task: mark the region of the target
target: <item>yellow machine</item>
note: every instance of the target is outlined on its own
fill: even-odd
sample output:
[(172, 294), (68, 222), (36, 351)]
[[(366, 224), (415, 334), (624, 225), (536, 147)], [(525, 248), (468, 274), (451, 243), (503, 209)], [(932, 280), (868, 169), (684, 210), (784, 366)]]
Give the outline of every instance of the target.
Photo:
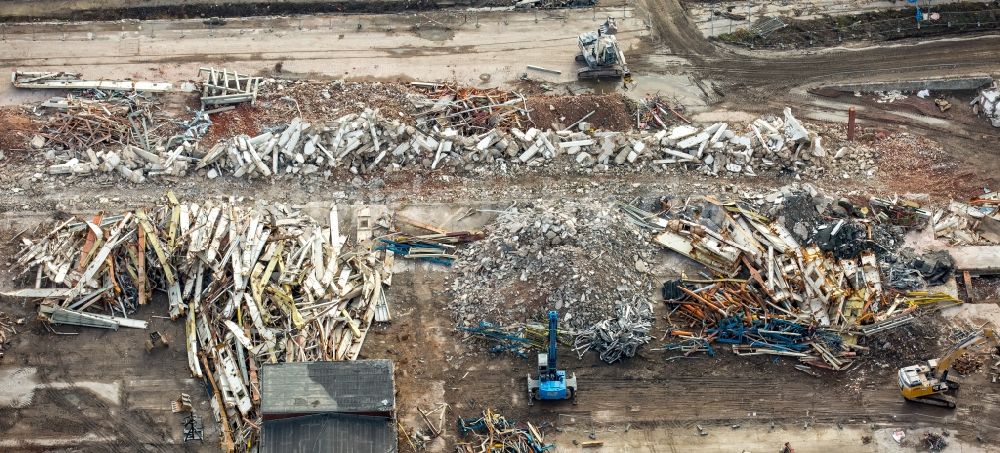
[(905, 399), (916, 402), (952, 408), (956, 406), (955, 398), (945, 394), (950, 391), (957, 390), (959, 386), (958, 382), (948, 379), (949, 368), (956, 359), (971, 348), (978, 346), (991, 340), (996, 341), (994, 330), (984, 329), (969, 335), (958, 342), (941, 358), (929, 360), (926, 365), (915, 365), (902, 368), (898, 370), (898, 381), (901, 393)]

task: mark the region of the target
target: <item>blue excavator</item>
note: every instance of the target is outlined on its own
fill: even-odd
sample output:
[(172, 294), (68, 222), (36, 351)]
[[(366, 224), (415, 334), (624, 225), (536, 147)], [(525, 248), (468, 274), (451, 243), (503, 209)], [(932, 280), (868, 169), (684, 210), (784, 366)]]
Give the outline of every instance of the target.
[(548, 312), (548, 353), (538, 353), (538, 379), (532, 379), (530, 373), (527, 378), (528, 404), (533, 405), (534, 400), (562, 400), (571, 399), (575, 405), (576, 399), (577, 384), (575, 373), (567, 377), (567, 371), (557, 369), (557, 341), (558, 313), (554, 310)]

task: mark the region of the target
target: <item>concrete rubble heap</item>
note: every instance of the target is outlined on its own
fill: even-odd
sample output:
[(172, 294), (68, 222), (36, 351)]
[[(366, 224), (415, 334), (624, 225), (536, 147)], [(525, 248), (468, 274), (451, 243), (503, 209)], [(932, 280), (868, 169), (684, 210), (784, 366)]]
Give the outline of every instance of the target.
[(952, 245), (979, 245), (1000, 244), (1000, 193), (992, 192), (972, 199), (967, 203), (952, 201), (946, 209), (938, 210), (933, 214), (932, 221), (934, 228), (934, 237), (948, 240)]
[[(260, 422), (258, 371), (264, 363), (357, 359), (378, 307), (386, 304), (383, 286), (392, 275), (383, 252), (373, 252), (365, 245), (353, 251), (340, 231), (336, 207), (330, 210), (327, 226), (293, 207), (274, 202), (244, 206), (235, 201), (182, 204), (169, 193), (167, 203), (150, 211), (137, 210), (118, 215), (97, 215), (90, 219), (71, 218), (33, 239), (22, 238), (23, 248), (16, 256), (18, 266), (35, 279), (34, 287), (13, 291), (10, 296), (44, 299), (38, 315), (52, 324), (70, 324), (110, 329), (147, 327), (147, 322), (128, 317), (141, 305), (154, 303), (154, 293), (165, 293), (170, 318), (185, 322), (187, 357), (192, 376), (207, 379), (215, 393), (212, 406), (223, 429), (223, 442), (238, 445), (258, 444)], [(358, 242), (366, 245), (371, 238), (371, 229), (359, 229)]]
[(47, 159), (61, 162), (49, 166), (47, 173), (54, 175), (91, 174), (95, 172), (114, 172), (131, 182), (140, 183), (146, 181), (146, 175), (162, 174), (166, 167), (151, 165), (147, 167), (135, 163), (132, 159), (163, 163), (161, 158), (170, 159), (164, 150), (175, 147), (188, 150), (205, 134), (211, 122), (206, 112), (196, 112), (189, 121), (181, 123), (175, 122), (162, 112), (158, 102), (148, 94), (92, 90), (80, 96), (53, 97), (40, 106), (49, 112), (42, 134), (34, 136), (30, 142), (32, 149), (44, 150)]
[[(406, 168), (439, 169), (504, 173), (518, 166), (528, 168), (549, 166), (586, 171), (604, 171), (611, 168), (652, 169), (689, 168), (708, 175), (756, 175), (761, 170), (790, 171), (810, 177), (839, 168), (838, 159), (846, 154), (845, 148), (835, 154), (826, 151), (822, 137), (806, 128), (786, 107), (783, 118), (767, 117), (753, 121), (741, 133), (725, 121), (703, 126), (685, 124), (657, 131), (593, 131), (591, 125), (581, 121), (576, 127), (579, 131), (529, 128), (491, 129), (476, 135), (464, 135), (452, 126), (421, 127), (380, 115), (378, 109), (349, 114), (324, 123), (311, 122), (298, 118), (254, 136), (238, 135), (206, 147), (199, 142), (200, 134), (189, 132), (198, 122), (187, 125), (188, 133), (181, 137), (138, 143), (106, 144), (96, 151), (88, 147), (75, 151), (47, 169), (49, 174), (82, 175), (100, 172), (117, 173), (127, 180), (140, 184), (149, 177), (203, 174), (211, 179), (225, 175), (240, 178), (267, 178), (294, 175), (331, 176), (336, 169), (345, 169), (359, 175)], [(844, 171), (870, 173), (874, 169), (850, 165)]]
[[(875, 198), (871, 199), (872, 213), (847, 203), (833, 202), (806, 184), (807, 189), (785, 189), (766, 196), (725, 201), (710, 196), (699, 202), (675, 203), (662, 218), (634, 207), (627, 208), (637, 223), (654, 231), (654, 241), (705, 266), (711, 272), (667, 282), (662, 292), (672, 307), (673, 341), (663, 347), (668, 351), (715, 353), (713, 348), (728, 344), (737, 355), (777, 355), (795, 358), (805, 365), (836, 370), (850, 369), (860, 349), (856, 339), (910, 323), (919, 309), (937, 303), (962, 303), (949, 295), (890, 291), (890, 266), (883, 262), (902, 244), (890, 235), (871, 234), (872, 230), (910, 227), (929, 222), (929, 213), (910, 206), (902, 206)], [(825, 220), (802, 228), (793, 225), (808, 223), (808, 218)], [(941, 278), (950, 277), (952, 268), (946, 268)], [(795, 200), (808, 200), (805, 206)]]
[[(473, 327), (483, 321), (503, 325), (519, 324), (542, 319), (547, 309), (559, 310), (562, 330), (584, 332), (596, 327), (605, 331), (617, 330), (601, 323), (651, 323), (650, 295), (653, 287), (649, 265), (653, 251), (639, 229), (625, 220), (623, 215), (610, 207), (570, 201), (510, 207), (504, 211), (488, 229), (488, 237), (461, 250), (453, 266), (455, 271), (451, 284), (452, 309), (460, 326)], [(639, 327), (634, 328), (637, 343), (648, 341), (648, 325), (644, 331)], [(596, 350), (602, 350), (599, 343), (590, 346)]]

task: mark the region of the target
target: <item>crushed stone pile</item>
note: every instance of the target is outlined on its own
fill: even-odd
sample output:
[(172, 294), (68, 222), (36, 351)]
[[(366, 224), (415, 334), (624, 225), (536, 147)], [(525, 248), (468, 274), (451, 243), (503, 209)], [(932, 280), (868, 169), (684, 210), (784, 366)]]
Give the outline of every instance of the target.
[(646, 235), (612, 206), (563, 201), (514, 206), (501, 213), (493, 224), (488, 227), (488, 237), (461, 251), (453, 266), (455, 270), (451, 285), (452, 309), (460, 326), (472, 327), (483, 321), (504, 325), (544, 320), (546, 310), (554, 309), (560, 312), (561, 328), (580, 330), (605, 320), (615, 318), (620, 304), (646, 303), (652, 293), (653, 281), (648, 271), (653, 250)]

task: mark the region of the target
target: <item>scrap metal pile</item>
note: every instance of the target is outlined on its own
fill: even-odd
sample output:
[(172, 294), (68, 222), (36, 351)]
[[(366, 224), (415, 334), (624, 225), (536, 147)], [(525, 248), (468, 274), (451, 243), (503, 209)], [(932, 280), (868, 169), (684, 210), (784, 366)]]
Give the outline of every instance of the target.
[(684, 106), (678, 103), (672, 103), (663, 97), (656, 95), (657, 96), (647, 94), (640, 104), (640, 108), (637, 111), (640, 128), (653, 129), (667, 129), (669, 124), (674, 124), (678, 122), (682, 122), (686, 124), (692, 124), (689, 120), (683, 116), (684, 110)]
[(518, 427), (514, 422), (495, 412), (491, 409), (485, 409), (481, 417), (471, 418), (459, 418), (457, 422), (458, 431), (463, 438), (474, 437), (474, 440), (461, 440), (456, 447), (458, 452), (467, 453), (492, 453), (496, 452), (519, 453), (541, 453), (555, 448), (555, 444), (545, 444), (543, 436), (537, 428), (529, 422), (525, 428)]
[[(461, 89), (431, 83), (427, 94), (412, 97), (420, 111), (414, 124), (372, 108), (326, 120), (308, 121), (300, 117), (265, 128), (258, 136), (238, 135), (210, 144), (200, 142), (211, 122), (209, 115), (232, 107), (196, 112), (191, 120), (175, 121), (156, 117), (152, 102), (138, 94), (119, 94), (95, 104), (69, 98), (47, 104), (66, 111), (53, 114), (45, 136), (39, 136), (35, 149), (56, 149), (51, 158), (61, 162), (50, 166), (47, 173), (55, 175), (116, 174), (136, 184), (157, 176), (181, 177), (195, 173), (212, 178), (227, 175), (237, 178), (271, 178), (293, 175), (331, 176), (337, 169), (363, 174), (411, 168), (459, 170), (473, 172), (509, 172), (515, 167), (530, 168), (559, 164), (561, 169), (604, 171), (613, 168), (661, 170), (672, 168), (695, 170), (710, 175), (756, 175), (757, 170), (790, 171), (809, 175), (831, 170), (863, 173), (869, 169), (839, 164), (836, 158), (846, 155), (846, 148), (833, 155), (825, 151), (819, 135), (806, 129), (786, 108), (784, 119), (768, 116), (752, 122), (742, 133), (724, 122), (702, 126), (685, 124), (656, 131), (599, 131), (582, 119), (560, 130), (522, 126), (522, 116), (531, 119), (524, 96), (497, 90)], [(209, 70), (210, 76), (204, 87), (207, 102), (235, 102), (254, 98), (257, 79)], [(655, 111), (670, 108), (655, 104)]]
[(421, 83), (417, 82), (411, 85), (425, 89), (425, 95), (410, 95), (411, 102), (417, 110), (418, 121), (416, 126), (420, 128), (433, 129), (453, 128), (466, 135), (472, 135), (490, 131), (497, 128), (507, 129), (511, 127), (524, 128), (521, 118), (528, 115), (526, 98), (518, 93), (505, 91), (494, 88), (484, 89), (468, 87), (459, 87), (447, 84)]
[(495, 329), (525, 324), (532, 320), (541, 320), (548, 309), (560, 310), (562, 328), (584, 337), (576, 342), (578, 351), (595, 350), (610, 361), (633, 355), (637, 346), (648, 341), (652, 316), (649, 298), (653, 287), (649, 269), (653, 248), (643, 239), (641, 230), (627, 221), (623, 215), (609, 206), (568, 201), (557, 204), (545, 203), (510, 207), (499, 214), (495, 222), (487, 227), (488, 237), (459, 251), (453, 266), (455, 271), (451, 285), (451, 308), (460, 327), (481, 329), (483, 320)]
[(319, 360), (355, 360), (377, 311), (388, 307), (383, 289), (392, 276), (383, 253), (369, 250), (374, 220), (369, 207), (357, 209), (357, 249), (347, 247), (335, 206), (329, 213), (329, 225), (324, 225), (299, 210), (277, 202), (243, 206), (234, 201), (181, 204), (169, 193), (166, 204), (150, 211), (138, 210), (119, 215), (97, 215), (90, 219), (67, 219), (36, 239), (22, 238), (24, 247), (16, 257), (18, 265), (34, 275), (35, 287), (15, 291), (10, 295), (43, 299), (38, 315), (52, 324), (68, 324), (115, 329), (121, 327), (146, 328), (146, 322), (127, 317), (142, 305), (152, 302), (156, 293), (165, 294), (171, 318), (185, 321), (188, 363), (193, 376), (207, 379), (214, 391), (213, 408), (223, 427), (223, 442), (241, 448), (258, 445), (260, 399), (257, 374), (262, 364)]
[(181, 154), (191, 151), (193, 142), (205, 134), (211, 122), (203, 112), (196, 112), (193, 118), (186, 122), (175, 121), (161, 111), (160, 102), (151, 95), (137, 92), (105, 92), (90, 90), (81, 97), (70, 95), (64, 98), (53, 98), (42, 104), (42, 108), (53, 109), (41, 134), (32, 139), (31, 145), (37, 149), (47, 149), (51, 153), (50, 158), (62, 162), (48, 166), (48, 173), (54, 175), (79, 175), (97, 172), (115, 172), (131, 182), (144, 182), (147, 176), (180, 174), (189, 159)]
[[(83, 92), (78, 96), (54, 97), (41, 104), (43, 111), (50, 113), (41, 133), (32, 144), (37, 148), (45, 147), (57, 151), (56, 158), (61, 156), (67, 163), (50, 166), (50, 174), (68, 174), (80, 162), (104, 162), (103, 150), (110, 147), (137, 147), (147, 151), (158, 146), (163, 138), (173, 138), (178, 129), (162, 111), (161, 105), (152, 94), (137, 92), (105, 91), (92, 89)], [(202, 129), (208, 128), (206, 123)]]
[[(883, 275), (889, 269), (880, 263), (873, 249), (897, 247), (892, 244), (879, 244), (872, 232), (881, 218), (848, 215), (838, 218), (828, 206), (822, 212), (828, 221), (802, 237), (752, 209), (749, 202), (724, 201), (707, 196), (701, 203), (676, 203), (666, 209), (665, 218), (630, 207), (626, 209), (637, 223), (654, 231), (654, 241), (705, 266), (711, 272), (667, 282), (663, 289), (664, 299), (670, 308), (671, 334), (676, 339), (663, 349), (682, 352), (686, 355), (696, 352), (714, 353), (719, 344), (730, 345), (736, 355), (775, 355), (793, 357), (810, 366), (840, 370), (848, 369), (861, 349), (856, 339), (911, 322), (918, 307), (925, 302), (955, 301), (950, 297), (916, 293), (901, 293), (887, 288)], [(847, 236), (840, 236), (840, 231), (851, 231)]]

